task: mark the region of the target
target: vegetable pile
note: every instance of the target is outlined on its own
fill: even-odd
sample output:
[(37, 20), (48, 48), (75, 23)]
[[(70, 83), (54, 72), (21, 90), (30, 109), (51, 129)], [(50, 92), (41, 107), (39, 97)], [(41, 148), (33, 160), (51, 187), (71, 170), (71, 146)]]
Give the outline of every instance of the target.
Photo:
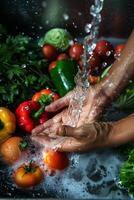
[[(24, 134), (29, 135), (34, 127), (45, 122), (52, 116), (44, 110), (46, 106), (63, 96), (75, 87), (74, 77), (77, 73), (79, 68), (83, 70), (82, 61), (82, 56), (84, 49), (82, 44), (74, 42), (72, 36), (64, 29), (57, 28), (49, 30), (37, 43), (27, 36), (20, 35), (14, 36), (9, 35), (1, 24), (0, 26), (0, 95), (1, 93), (0, 104), (0, 154), (5, 162), (10, 165), (13, 165), (21, 159), (24, 154), (28, 154), (31, 147), (29, 140), (28, 141), (21, 135), (17, 133), (16, 126), (23, 130)], [(96, 84), (107, 75), (112, 63), (119, 57), (125, 45), (126, 44), (120, 44), (115, 47), (109, 42), (105, 40), (101, 40), (97, 42), (96, 47), (92, 55), (89, 55), (88, 62), (90, 66), (90, 71), (89, 80), (91, 84)], [(25, 187), (23, 188), (34, 186), (40, 183), (44, 176), (44, 171), (37, 163), (33, 162), (25, 163), (15, 170), (13, 177), (14, 182), (20, 187)], [(43, 152), (42, 160), (49, 169), (54, 170), (64, 170), (69, 164), (68, 157), (63, 153), (53, 151)], [(128, 188), (128, 191), (132, 194), (134, 194), (134, 186), (133, 175), (134, 161), (133, 157), (134, 151), (133, 149), (128, 159), (123, 166), (120, 173), (120, 178), (123, 185)], [(113, 105), (118, 109), (130, 109), (134, 108), (134, 84), (132, 81)]]

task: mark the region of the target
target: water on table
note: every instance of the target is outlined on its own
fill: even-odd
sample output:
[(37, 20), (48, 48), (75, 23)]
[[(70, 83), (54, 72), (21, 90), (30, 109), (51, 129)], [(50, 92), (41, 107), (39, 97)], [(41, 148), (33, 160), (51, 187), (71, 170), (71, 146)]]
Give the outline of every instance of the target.
[[(68, 169), (63, 172), (59, 172), (54, 176), (49, 176), (48, 174), (40, 185), (33, 188), (24, 190), (15, 186), (11, 178), (11, 172), (12, 174), (11, 168), (5, 167), (1, 162), (0, 173), (0, 197), (15, 197), (21, 198), (32, 197), (57, 198), (80, 199), (130, 199), (127, 194), (127, 193), (118, 183), (119, 179), (118, 179), (120, 167), (124, 161), (123, 156), (115, 149), (102, 149), (104, 150), (93, 151), (89, 153), (83, 154), (69, 154), (70, 161), (70, 165)], [(108, 112), (109, 116), (105, 115), (110, 121), (110, 115), (113, 120), (117, 120), (129, 114), (129, 113), (120, 112), (109, 108)]]

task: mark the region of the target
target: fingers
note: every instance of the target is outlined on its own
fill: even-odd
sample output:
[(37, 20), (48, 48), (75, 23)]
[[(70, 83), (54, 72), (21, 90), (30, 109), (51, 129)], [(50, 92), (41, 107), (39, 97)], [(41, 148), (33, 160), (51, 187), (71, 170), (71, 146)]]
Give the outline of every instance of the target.
[(45, 130), (50, 128), (51, 127), (56, 123), (60, 123), (62, 118), (62, 113), (61, 113), (57, 115), (53, 118), (47, 121), (43, 124), (38, 126), (32, 130), (32, 134), (35, 135), (41, 134), (41, 133), (45, 132)]
[(64, 137), (60, 136), (55, 139), (49, 139), (44, 136), (32, 136), (32, 140), (38, 143), (44, 147), (48, 149), (52, 149), (57, 151), (68, 152), (74, 152), (83, 151), (81, 141), (80, 143), (77, 139), (70, 137)]
[(45, 110), (48, 112), (55, 112), (67, 106), (68, 106), (69, 102), (69, 96), (67, 95), (64, 97), (59, 99), (47, 106), (46, 106)]

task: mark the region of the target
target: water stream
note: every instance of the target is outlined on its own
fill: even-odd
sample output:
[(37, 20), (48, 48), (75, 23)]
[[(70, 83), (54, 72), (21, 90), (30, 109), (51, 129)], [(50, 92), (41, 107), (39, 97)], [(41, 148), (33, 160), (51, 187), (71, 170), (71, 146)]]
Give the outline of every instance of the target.
[(99, 26), (101, 22), (101, 12), (103, 8), (104, 0), (95, 0), (94, 5), (91, 6), (90, 11), (90, 15), (92, 16), (92, 20), (91, 23), (87, 24), (86, 23), (85, 30), (88, 35), (84, 38), (83, 44), (84, 46), (84, 53), (82, 57), (82, 62), (84, 69), (82, 70), (79, 69), (79, 70), (75, 78), (76, 87), (73, 94), (68, 110), (68, 118), (66, 124), (67, 125), (74, 127), (76, 127), (80, 117), (81, 111), (82, 113), (83, 106), (88, 96), (88, 92), (90, 85), (88, 78), (90, 71), (90, 66), (88, 62), (89, 56), (90, 54), (91, 56), (95, 47), (99, 31)]

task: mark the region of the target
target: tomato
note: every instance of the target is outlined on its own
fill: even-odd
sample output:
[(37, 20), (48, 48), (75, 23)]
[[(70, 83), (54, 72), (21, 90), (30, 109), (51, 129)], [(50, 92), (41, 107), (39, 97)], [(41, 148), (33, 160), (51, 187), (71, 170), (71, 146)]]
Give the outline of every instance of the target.
[(101, 56), (101, 57), (106, 58), (112, 55), (114, 50), (113, 51), (113, 47), (111, 43), (105, 40), (100, 40), (102, 41), (97, 42), (95, 49), (95, 52)]
[(57, 63), (57, 61), (54, 61), (50, 63), (49, 66), (48, 70), (49, 72), (54, 68), (56, 67)]
[(15, 172), (13, 176), (14, 180), (17, 186), (21, 187), (25, 188), (34, 186), (40, 183), (43, 178), (43, 173), (40, 167), (33, 163), (31, 163), (27, 165), (25, 164), (21, 165)]
[(69, 161), (65, 153), (56, 151), (47, 151), (49, 152), (45, 152), (44, 156), (44, 160), (45, 164), (49, 167), (48, 168), (56, 170), (62, 170), (66, 168), (68, 166), (69, 162)]
[(58, 61), (61, 60), (67, 60), (69, 58), (67, 54), (66, 53), (62, 53), (58, 55), (57, 59)]
[(100, 77), (99, 76), (95, 76), (89, 75), (89, 80), (90, 84), (94, 85), (95, 84), (99, 82), (100, 81)]
[(52, 95), (53, 102), (54, 101), (55, 101), (61, 97), (56, 93), (55, 93), (50, 89), (42, 89), (41, 91), (37, 92), (33, 95), (32, 100), (33, 101), (37, 102), (40, 98), (41, 96), (46, 95), (47, 96)]
[(46, 59), (50, 60), (54, 60), (56, 58), (57, 54), (56, 48), (54, 46), (47, 44), (48, 45), (44, 45), (42, 49), (44, 55)]
[(95, 52), (93, 52), (93, 54), (89, 57), (89, 61), (88, 61), (90, 66), (93, 68), (97, 67), (98, 65), (98, 68), (101, 64), (101, 59), (99, 55)]
[(121, 53), (125, 46), (125, 44), (118, 44), (115, 48), (115, 52), (116, 56), (120, 56)]
[(26, 141), (22, 140), (24, 139), (20, 137), (12, 137), (10, 138), (3, 143), (1, 144), (0, 148), (0, 152), (3, 159), (5, 161), (9, 164), (12, 164), (18, 160), (22, 155), (22, 151), (25, 151), (27, 147), (27, 145)]
[(78, 43), (76, 43), (72, 45), (69, 50), (69, 54), (71, 58), (77, 61), (80, 60), (81, 57), (84, 51), (83, 45)]

